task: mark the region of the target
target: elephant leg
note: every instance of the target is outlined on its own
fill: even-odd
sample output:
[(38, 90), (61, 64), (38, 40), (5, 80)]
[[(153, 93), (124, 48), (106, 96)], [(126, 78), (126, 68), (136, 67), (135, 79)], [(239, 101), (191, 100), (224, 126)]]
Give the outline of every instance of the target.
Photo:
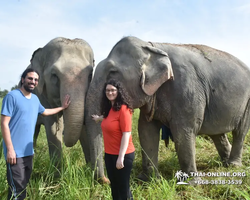
[(90, 163), (91, 159), (90, 158), (90, 149), (88, 140), (86, 130), (86, 126), (83, 125), (82, 130), (80, 137), (80, 141), (84, 155), (85, 155), (85, 159), (86, 163)]
[(219, 154), (223, 163), (227, 163), (230, 155), (231, 149), (231, 144), (229, 142), (226, 134), (221, 134), (217, 135), (210, 135), (211, 140), (212, 139)]
[(244, 132), (246, 133), (241, 133), (240, 131), (236, 130), (234, 131), (232, 131), (233, 137), (232, 147), (228, 163), (230, 165), (241, 166), (242, 164), (242, 158), (243, 144), (247, 131)]
[(191, 172), (197, 172), (195, 157), (195, 150), (196, 132), (193, 127), (189, 127), (187, 124), (186, 126), (179, 124), (170, 124), (171, 129), (173, 136), (175, 147), (177, 153), (180, 166), (182, 171), (188, 174)]
[(140, 142), (142, 149), (141, 151), (142, 155), (142, 165), (143, 171), (138, 177), (139, 179), (144, 181), (148, 181), (149, 176), (153, 174), (154, 172), (157, 176), (158, 174), (158, 160), (159, 140), (160, 135), (159, 133), (161, 126), (162, 126), (160, 122), (154, 120), (148, 123), (144, 115), (140, 111), (140, 116), (139, 120), (138, 129)]
[(34, 143), (33, 141), (33, 147), (35, 148), (37, 143), (37, 139), (40, 131), (41, 125), (42, 124), (37, 124), (35, 128), (34, 139), (33, 138)]
[(48, 143), (49, 151), (50, 158), (54, 165), (59, 169), (61, 168), (62, 154), (62, 141), (63, 123), (63, 117), (57, 118), (57, 115), (52, 115), (54, 116), (47, 116), (45, 120), (45, 126), (47, 138)]
[(33, 147), (35, 148), (37, 143), (37, 139), (40, 131), (41, 125), (44, 124), (44, 117), (40, 115), (39, 115), (37, 119), (36, 127), (35, 128), (34, 136), (33, 139), (34, 137), (33, 142), (34, 140)]
[(249, 99), (245, 109), (244, 115), (243, 115), (239, 125), (237, 129), (232, 131), (233, 137), (232, 148), (228, 163), (233, 165), (240, 166), (242, 165), (242, 158), (243, 144), (246, 134), (247, 134), (250, 127), (250, 99)]

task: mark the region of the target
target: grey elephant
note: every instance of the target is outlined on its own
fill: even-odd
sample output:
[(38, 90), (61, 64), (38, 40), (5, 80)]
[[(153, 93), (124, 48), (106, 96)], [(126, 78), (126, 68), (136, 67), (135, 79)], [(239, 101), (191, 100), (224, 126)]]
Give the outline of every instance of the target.
[[(93, 147), (90, 152), (92, 163), (98, 159), (97, 166), (101, 168), (102, 161), (99, 159), (101, 154), (101, 134), (100, 125), (96, 125), (91, 119), (91, 114), (100, 114), (100, 104), (104, 82), (112, 78), (121, 81), (132, 98), (134, 108), (140, 108), (140, 114), (138, 127), (140, 142), (142, 149), (142, 162), (143, 172), (140, 178), (145, 180), (158, 166), (159, 131), (163, 123), (171, 129), (180, 166), (182, 171), (188, 173), (197, 171), (195, 159), (195, 145), (196, 135), (205, 134), (211, 137), (222, 160), (229, 164), (241, 165), (243, 142), (250, 126), (250, 71), (248, 67), (235, 57), (225, 52), (203, 45), (158, 43), (146, 42), (134, 37), (125, 37), (116, 44), (106, 58), (98, 64), (87, 94), (85, 115), (87, 134), (91, 139), (89, 144)], [(226, 133), (232, 131), (233, 138), (232, 147), (227, 138)]]
[(87, 42), (81, 39), (75, 39), (73, 40), (61, 37), (59, 37), (52, 40), (42, 48), (37, 49), (33, 54), (30, 65), (28, 66), (38, 70), (40, 76), (38, 86), (34, 92), (39, 98), (43, 106), (47, 108), (52, 108), (60, 106), (63, 99), (64, 95), (69, 94), (71, 99), (71, 103), (68, 109), (56, 115), (49, 116), (47, 117), (39, 116), (36, 127), (34, 139), (36, 141), (40, 129), (41, 123), (45, 126), (48, 143), (50, 156), (54, 161), (56, 166), (60, 169), (62, 154), (62, 144), (63, 140), (67, 147), (72, 147), (79, 139), (85, 156), (86, 162), (90, 162), (89, 146), (88, 143), (84, 123), (84, 110), (86, 93), (91, 79), (94, 65), (94, 57), (93, 50)]

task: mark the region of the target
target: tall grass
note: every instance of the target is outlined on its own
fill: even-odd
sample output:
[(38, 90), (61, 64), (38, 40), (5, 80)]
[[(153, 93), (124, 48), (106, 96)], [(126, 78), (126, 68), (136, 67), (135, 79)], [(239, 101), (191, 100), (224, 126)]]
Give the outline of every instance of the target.
[[(131, 188), (135, 200), (190, 199), (194, 200), (207, 199), (231, 200), (236, 199), (249, 199), (250, 193), (250, 180), (248, 180), (250, 165), (250, 136), (248, 134), (244, 143), (243, 160), (243, 166), (236, 168), (231, 167), (227, 168), (223, 167), (217, 152), (211, 140), (203, 137), (197, 137), (196, 144), (196, 161), (198, 170), (202, 172), (245, 172), (248, 176), (239, 178), (244, 182), (240, 185), (199, 185), (195, 186), (189, 185), (176, 185), (175, 173), (180, 169), (177, 156), (174, 148), (174, 144), (171, 142), (169, 148), (166, 148), (164, 142), (160, 140), (159, 157), (159, 166), (160, 178), (153, 177), (149, 182), (143, 183), (136, 178), (138, 174), (142, 171), (141, 162), (141, 148), (139, 142), (137, 130), (137, 126), (139, 110), (135, 110), (133, 117), (133, 139), (136, 149), (136, 156), (131, 176)], [(94, 200), (104, 200), (111, 199), (111, 192), (109, 186), (100, 184), (94, 180), (94, 176), (90, 166), (86, 165), (83, 153), (79, 141), (74, 147), (70, 148), (63, 147), (63, 164), (59, 179), (53, 175), (59, 173), (50, 162), (45, 131), (43, 126), (38, 139), (34, 160), (34, 167), (30, 183), (27, 189), (27, 199), (34, 200), (50, 200), (48, 199), (59, 200), (83, 200), (87, 199)], [(6, 167), (2, 152), (0, 158), (0, 199), (7, 199), (7, 194)], [(229, 179), (229, 177), (222, 177), (219, 179)], [(231, 134), (228, 134), (231, 141)], [(2, 150), (2, 143), (0, 147)]]

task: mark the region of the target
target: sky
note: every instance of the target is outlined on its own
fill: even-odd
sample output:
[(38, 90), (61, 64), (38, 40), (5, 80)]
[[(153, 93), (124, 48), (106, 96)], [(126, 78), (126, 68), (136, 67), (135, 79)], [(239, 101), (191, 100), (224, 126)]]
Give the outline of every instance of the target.
[(202, 44), (210, 46), (229, 53), (237, 57), (250, 67), (250, 0), (150, 0), (45, 0), (41, 1), (27, 0), (0, 0), (0, 90), (9, 90), (19, 82), (22, 73), (30, 63), (31, 56), (35, 50), (46, 45), (51, 40), (57, 37), (63, 37), (71, 39), (80, 38), (88, 42), (94, 51), (96, 64), (107, 57), (112, 48), (119, 40), (125, 36), (134, 36), (146, 41), (183, 44)]

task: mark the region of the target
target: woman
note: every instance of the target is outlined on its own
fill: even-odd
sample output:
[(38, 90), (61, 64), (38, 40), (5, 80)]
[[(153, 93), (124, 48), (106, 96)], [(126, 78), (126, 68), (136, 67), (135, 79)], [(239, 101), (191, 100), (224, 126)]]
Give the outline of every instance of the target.
[(105, 162), (107, 173), (111, 183), (111, 189), (113, 200), (122, 200), (133, 199), (129, 184), (131, 171), (134, 158), (134, 154), (135, 150), (132, 140), (131, 132), (132, 126), (132, 114), (133, 110), (132, 108), (130, 99), (120, 82), (113, 80), (109, 80), (105, 85), (103, 92), (102, 104), (101, 105), (101, 116), (96, 115), (92, 115), (93, 120), (97, 121), (102, 121), (101, 126), (103, 132), (105, 155)]

